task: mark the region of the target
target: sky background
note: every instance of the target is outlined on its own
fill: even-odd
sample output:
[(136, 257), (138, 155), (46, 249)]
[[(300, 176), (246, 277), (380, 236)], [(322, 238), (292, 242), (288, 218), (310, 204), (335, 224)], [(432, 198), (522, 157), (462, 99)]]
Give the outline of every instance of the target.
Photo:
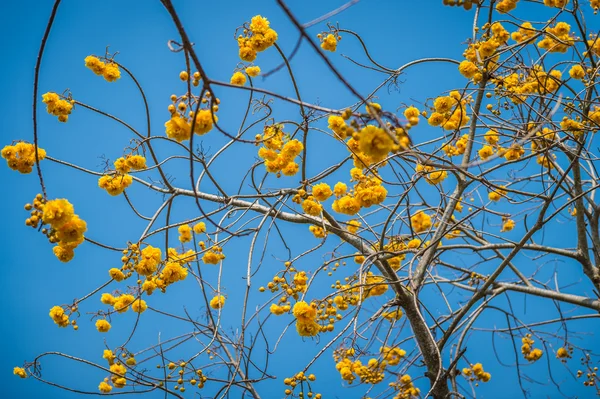
[[(122, 315), (108, 335), (99, 335), (84, 312), (100, 309), (99, 295), (82, 305), (81, 330), (59, 329), (47, 315), (50, 308), (82, 296), (107, 280), (107, 269), (118, 266), (120, 256), (86, 243), (77, 249), (75, 259), (65, 265), (57, 261), (45, 237), (23, 224), (27, 214), (22, 207), (40, 191), (36, 174), (21, 175), (2, 165), (0, 175), (4, 188), (5, 227), (2, 231), (4, 285), (0, 297), (5, 306), (0, 332), (4, 355), (0, 358), (0, 378), (5, 398), (69, 398), (77, 396), (28, 379), (24, 381), (12, 376), (12, 368), (46, 351), (57, 351), (100, 362), (103, 348), (121, 343), (135, 321), (132, 314)], [(44, 53), (38, 93), (70, 89), (74, 98), (122, 118), (142, 132), (146, 128), (142, 102), (132, 82), (125, 77), (111, 85), (85, 68), (82, 60), (89, 54), (103, 55), (106, 47), (119, 52), (117, 60), (131, 70), (142, 85), (149, 101), (154, 135), (162, 135), (171, 93), (183, 94), (185, 87), (177, 77), (185, 65), (182, 54), (168, 51), (167, 40), (179, 38), (173, 24), (159, 1), (114, 1), (96, 2), (65, 0), (61, 4)], [(390, 0), (363, 0), (330, 20), (360, 34), (377, 61), (391, 69), (421, 57), (446, 57), (460, 59), (471, 30), (472, 12), (442, 6), (440, 1), (405, 2)], [(3, 146), (18, 138), (32, 142), (31, 99), (35, 60), (53, 1), (41, 0), (34, 2), (1, 2), (0, 43), (4, 56), (0, 84), (5, 94), (0, 101), (0, 132)], [(173, 1), (208, 75), (227, 82), (238, 62), (235, 29), (256, 14), (267, 16), (279, 34), (278, 44), (289, 54), (299, 35), (274, 1), (234, 1), (215, 2)], [(119, 247), (138, 238), (146, 224), (131, 220), (123, 196), (111, 197), (97, 187), (97, 179), (47, 161), (42, 164), (49, 198), (69, 198), (78, 214), (88, 223), (88, 238)], [(66, 125), (47, 114), (40, 101), (38, 109), (39, 144), (52, 156), (100, 172), (105, 158), (113, 160), (120, 156), (133, 135), (121, 126), (77, 106)], [(416, 67), (403, 76), (399, 90), (382, 90), (380, 102), (389, 110), (423, 101), (451, 89), (464, 87), (465, 82), (451, 63)], [(291, 63), (304, 101), (339, 109), (355, 102), (349, 93), (334, 77), (306, 44)], [(498, 365), (489, 334), (474, 334), (468, 346), (468, 360), (483, 363), (493, 380), (476, 388), (483, 398), (503, 398), (521, 395), (510, 356), (505, 357), (507, 366)], [(358, 67), (342, 57), (345, 53), (364, 63), (365, 58), (356, 40), (345, 34), (336, 53), (327, 55), (364, 95), (384, 79), (384, 75)], [(93, 392), (104, 375), (71, 362), (50, 358), (43, 361), (43, 378)], [(269, 371), (283, 378), (301, 369), (314, 352), (315, 341), (301, 341), (293, 331), (284, 338), (285, 349), (269, 365)], [(253, 163), (256, 149), (236, 145), (225, 160), (217, 162), (214, 169), (226, 190), (236, 190), (241, 177)], [(319, 377), (314, 391), (323, 393), (323, 398), (360, 398), (365, 388), (343, 389), (330, 355), (325, 356), (311, 370)], [(154, 293), (152, 306), (182, 312), (180, 304), (201, 313), (202, 299), (191, 278), (163, 295)], [(232, 314), (241, 301), (240, 289), (248, 252), (231, 248), (227, 253), (224, 288)], [(157, 330), (165, 338), (186, 331), (186, 327), (145, 313), (132, 348), (133, 352), (155, 342)], [(225, 127), (234, 132), (239, 122), (240, 109), (247, 101), (247, 93), (219, 88), (219, 95), (223, 101), (218, 117)], [(289, 0), (289, 5), (301, 22), (308, 22), (345, 3), (341, 1)], [(542, 384), (528, 383), (533, 397), (556, 397), (556, 387), (547, 381), (546, 354), (544, 360), (525, 368), (525, 373)], [(161, 202), (161, 197), (134, 186), (128, 191), (143, 214), (151, 214)], [(552, 366), (565, 393), (583, 398), (593, 393), (566, 376), (567, 371), (555, 360)], [(597, 323), (586, 321), (571, 324), (571, 329), (586, 332), (576, 343), (598, 351)], [(291, 95), (289, 79), (283, 71), (265, 80), (257, 78), (255, 85)], [(315, 156), (308, 172), (314, 173), (331, 162), (326, 140), (311, 143)], [(274, 242), (256, 286), (265, 285), (279, 267), (273, 257), (285, 258)], [(532, 300), (521, 306), (531, 319), (547, 319), (548, 301)], [(284, 385), (280, 381), (258, 384), (264, 398), (283, 396)], [(257, 63), (265, 72), (279, 63), (274, 48), (260, 54)], [(180, 186), (188, 187), (184, 162), (174, 162), (168, 169)], [(181, 200), (173, 212), (173, 220), (185, 220), (195, 208), (191, 201)], [(203, 146), (213, 152), (227, 140), (214, 131), (203, 138)], [(565, 284), (579, 280), (577, 266), (563, 262), (558, 266), (565, 275)], [(277, 103), (277, 118), (298, 120), (296, 108)], [(491, 314), (480, 319), (482, 328), (505, 324), (504, 316)], [(422, 125), (418, 142), (439, 136), (439, 131)], [(549, 244), (563, 242), (573, 238), (557, 229), (547, 239)], [(178, 152), (173, 146), (158, 146), (159, 159)], [(507, 340), (495, 344), (501, 358), (511, 346)], [(276, 338), (286, 323), (277, 320), (270, 332)], [(253, 291), (252, 304), (266, 303), (269, 299)], [(236, 316), (223, 313), (223, 323), (235, 326)], [(327, 29), (324, 22), (308, 30), (314, 35)], [(206, 270), (207, 279), (217, 280), (218, 268)], [(435, 309), (437, 296), (424, 297)], [(589, 26), (598, 28), (597, 18), (591, 17)], [(296, 243), (298, 249), (314, 246), (302, 242)], [(579, 363), (573, 359), (571, 371), (576, 372)], [(239, 240), (240, 248), (247, 248), (247, 241)], [(419, 387), (425, 392), (428, 384), (422, 381)]]

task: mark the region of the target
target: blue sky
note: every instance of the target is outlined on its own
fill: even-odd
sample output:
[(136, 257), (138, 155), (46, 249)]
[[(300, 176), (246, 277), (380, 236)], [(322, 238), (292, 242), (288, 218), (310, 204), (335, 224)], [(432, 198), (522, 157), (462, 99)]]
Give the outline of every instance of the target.
[[(1, 262), (5, 283), (0, 295), (6, 308), (0, 330), (4, 348), (0, 363), (0, 380), (7, 398), (70, 398), (76, 395), (29, 380), (21, 381), (12, 375), (12, 368), (45, 351), (57, 351), (100, 362), (103, 348), (123, 342), (136, 319), (129, 313), (113, 324), (113, 331), (102, 337), (84, 313), (100, 309), (99, 297), (82, 304), (81, 330), (58, 329), (47, 315), (50, 308), (86, 294), (107, 280), (107, 269), (118, 266), (120, 255), (86, 244), (77, 249), (75, 260), (63, 265), (52, 255), (51, 246), (39, 233), (23, 225), (27, 214), (21, 209), (40, 191), (36, 174), (22, 175), (1, 166), (0, 179), (4, 184), (5, 227), (2, 233), (4, 255)], [(185, 65), (182, 54), (170, 52), (166, 41), (178, 38), (175, 28), (159, 1), (88, 2), (65, 0), (61, 4), (45, 51), (40, 78), (40, 93), (70, 89), (74, 98), (120, 117), (138, 129), (145, 130), (143, 106), (132, 82), (125, 78), (111, 85), (93, 74), (82, 65), (87, 54), (103, 55), (106, 47), (119, 52), (117, 60), (131, 70), (142, 85), (149, 100), (153, 133), (162, 136), (171, 93), (183, 94), (185, 87), (177, 77)], [(364, 0), (330, 20), (359, 33), (378, 62), (392, 69), (416, 58), (437, 56), (461, 59), (465, 41), (471, 35), (471, 13), (441, 5), (441, 1), (405, 2), (390, 0)], [(0, 105), (2, 146), (16, 139), (32, 141), (31, 102), (33, 67), (53, 1), (41, 0), (34, 3), (5, 2), (0, 18), (0, 40), (5, 59), (0, 80), (5, 93)], [(267, 16), (279, 34), (278, 44), (289, 53), (299, 35), (274, 1), (244, 2), (238, 0), (217, 2), (175, 1), (176, 8), (209, 76), (227, 82), (238, 62), (234, 29), (258, 13)], [(137, 238), (146, 226), (142, 221), (132, 221), (123, 196), (111, 198), (97, 187), (97, 179), (49, 162), (42, 163), (49, 198), (68, 198), (89, 227), (87, 237), (117, 247)], [(125, 128), (78, 107), (65, 125), (45, 113), (41, 103), (38, 109), (40, 146), (50, 155), (101, 172), (104, 157), (113, 160), (120, 156), (132, 137)], [(398, 90), (381, 90), (380, 102), (389, 110), (420, 102), (451, 89), (464, 87), (465, 81), (451, 64), (435, 64), (408, 70)], [(291, 63), (304, 100), (331, 108), (345, 107), (355, 101), (306, 44)], [(493, 379), (476, 390), (485, 399), (520, 396), (513, 366), (502, 367), (496, 359), (489, 334), (473, 334), (466, 355), (473, 362), (483, 362)], [(241, 303), (248, 239), (241, 239), (226, 252), (223, 286), (232, 312), (223, 314), (223, 322), (235, 327), (235, 310)], [(363, 95), (383, 80), (383, 75), (360, 68), (341, 56), (346, 53), (361, 63), (366, 61), (356, 41), (346, 34), (331, 59)], [(43, 378), (94, 392), (104, 374), (50, 357), (43, 362)], [(292, 332), (283, 341), (290, 352), (280, 350), (269, 365), (269, 372), (283, 378), (301, 369), (315, 352), (315, 341), (302, 341)], [(235, 191), (241, 178), (254, 161), (254, 146), (234, 146), (229, 157), (216, 163), (215, 170), (225, 189)], [(153, 295), (151, 305), (183, 314), (183, 307), (202, 315), (202, 298), (191, 278), (178, 289)], [(326, 355), (311, 369), (318, 377), (315, 390), (327, 397), (361, 397), (364, 388), (343, 389), (330, 355)], [(157, 331), (165, 338), (188, 330), (178, 322), (165, 322), (154, 314), (144, 314), (131, 350), (137, 351), (157, 341)], [(239, 123), (240, 109), (247, 101), (247, 94), (220, 88), (222, 104), (219, 116), (224, 127), (234, 132)], [(345, 3), (345, 1), (288, 1), (299, 20), (307, 22)], [(526, 373), (544, 384), (529, 384), (533, 397), (554, 397), (555, 387), (547, 381), (547, 370), (543, 364), (526, 365)], [(275, 241), (269, 245), (263, 269), (256, 276), (257, 286), (266, 284), (280, 265), (274, 259), (287, 257)], [(151, 214), (161, 202), (161, 197), (134, 186), (129, 192), (142, 213)], [(312, 175), (331, 162), (326, 140), (310, 143), (314, 156), (308, 172)], [(291, 95), (292, 89), (287, 75), (283, 71), (265, 80), (257, 78), (257, 86)], [(561, 365), (552, 364), (565, 393), (582, 397), (591, 393), (567, 375)], [(173, 210), (174, 221), (194, 217), (195, 205), (190, 200), (179, 200)], [(527, 317), (543, 319), (549, 309), (547, 300), (527, 300)], [(281, 380), (259, 384), (265, 398), (284, 396)], [(203, 138), (203, 147), (214, 153), (227, 139), (213, 131)], [(169, 169), (179, 185), (187, 187), (186, 164), (174, 162)], [(258, 63), (265, 72), (279, 62), (274, 48), (260, 55)], [(296, 253), (315, 245), (303, 230), (285, 230), (302, 238), (294, 242)], [(276, 102), (276, 118), (298, 120), (297, 109)], [(504, 317), (492, 313), (481, 318), (481, 328), (505, 325)], [(510, 357), (502, 358), (512, 346), (507, 339), (494, 343), (501, 359), (511, 364)], [(438, 137), (439, 131), (422, 125), (417, 142)], [(571, 324), (572, 331), (595, 331), (597, 323), (583, 321)], [(577, 343), (598, 350), (597, 338), (584, 334)], [(271, 323), (270, 338), (277, 337), (288, 320)], [(158, 146), (159, 158), (178, 152), (173, 146)], [(422, 298), (435, 309), (441, 305), (434, 293)], [(205, 277), (216, 284), (219, 271), (207, 268)], [(268, 302), (253, 289), (252, 305)], [(559, 270), (577, 270), (577, 265), (556, 262)], [(326, 29), (324, 22), (308, 31), (314, 35)], [(550, 235), (547, 240), (558, 242), (563, 237)], [(574, 373), (579, 363), (574, 358), (571, 369)], [(319, 262), (319, 256), (306, 259)], [(428, 383), (420, 383), (423, 392)]]

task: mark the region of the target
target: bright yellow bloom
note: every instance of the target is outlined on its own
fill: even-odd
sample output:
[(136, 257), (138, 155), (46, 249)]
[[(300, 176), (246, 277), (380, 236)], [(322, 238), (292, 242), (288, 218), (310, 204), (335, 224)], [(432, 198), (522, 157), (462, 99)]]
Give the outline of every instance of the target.
[(120, 71), (119, 66), (115, 63), (111, 62), (111, 63), (106, 64), (104, 69), (103, 72), (103, 76), (105, 80), (109, 82), (113, 82), (119, 79), (120, 77)]
[(242, 73), (238, 71), (236, 71), (232, 76), (230, 80), (230, 83), (234, 85), (241, 86), (245, 85), (246, 81), (246, 76)]
[(337, 40), (334, 34), (328, 34), (323, 40), (320, 45), (322, 49), (327, 51), (334, 52), (336, 51), (337, 45)]
[(199, 135), (203, 135), (207, 133), (211, 130), (213, 126), (213, 116), (215, 122), (219, 121), (217, 115), (210, 110), (204, 109), (205, 110), (200, 110), (196, 116), (195, 121), (194, 128), (194, 132)]
[(67, 327), (69, 324), (69, 316), (64, 313), (64, 309), (62, 307), (58, 306), (54, 306), (50, 311), (49, 315), (53, 320), (59, 327)]
[(245, 69), (246, 74), (251, 77), (256, 77), (260, 74), (261, 70), (259, 66), (250, 66)]
[(105, 67), (105, 63), (103, 62), (98, 58), (94, 56), (90, 55), (91, 56), (87, 56), (84, 60), (85, 64), (85, 66), (91, 70), (97, 75), (103, 75)]
[(198, 222), (198, 223), (194, 225), (193, 229), (196, 234), (200, 234), (206, 232), (206, 224), (203, 222)]
[(141, 299), (136, 299), (131, 305), (132, 310), (137, 313), (142, 313), (147, 309), (147, 305), (145, 301)]
[(186, 225), (183, 225), (178, 228), (179, 236), (179, 241), (182, 243), (186, 243), (191, 241), (192, 239), (192, 229), (188, 224), (184, 224)]
[(327, 183), (321, 183), (314, 185), (312, 191), (312, 195), (319, 201), (325, 201), (332, 195), (332, 191), (330, 187)]
[(111, 327), (111, 324), (106, 320), (102, 319), (98, 319), (95, 324), (97, 330), (104, 333), (109, 331)]
[(319, 216), (322, 211), (322, 205), (315, 201), (313, 197), (308, 198), (302, 202), (302, 207), (305, 213), (312, 216)]
[(26, 378), (27, 376), (27, 374), (24, 368), (18, 367), (14, 367), (13, 372), (13, 374), (18, 376), (21, 378)]
[(178, 115), (174, 115), (170, 120), (165, 123), (167, 137), (175, 140), (181, 142), (185, 140), (189, 140), (191, 136), (191, 127), (186, 119)]
[(224, 305), (225, 301), (225, 297), (222, 295), (216, 295), (218, 296), (214, 296), (210, 301), (210, 307), (214, 309), (221, 309)]
[(72, 204), (66, 199), (54, 199), (46, 202), (43, 207), (43, 215), (42, 219), (45, 224), (50, 224), (53, 228), (57, 228), (63, 225), (72, 219), (74, 215), (74, 208)]
[(368, 125), (359, 131), (359, 147), (360, 151), (372, 158), (375, 163), (385, 159), (394, 146), (394, 142), (388, 133), (381, 128), (372, 125)]
[(420, 233), (425, 231), (431, 228), (432, 224), (431, 217), (423, 212), (424, 211), (419, 211), (411, 217), (410, 222), (411, 220), (411, 225), (413, 229), (416, 233)]

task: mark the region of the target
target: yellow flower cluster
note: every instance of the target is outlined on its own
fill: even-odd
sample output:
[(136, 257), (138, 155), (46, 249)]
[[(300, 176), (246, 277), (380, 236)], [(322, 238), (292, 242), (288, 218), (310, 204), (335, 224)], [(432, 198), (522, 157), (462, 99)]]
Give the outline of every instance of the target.
[(355, 355), (354, 349), (349, 349), (347, 350), (342, 349), (334, 351), (334, 356), (336, 363), (336, 368), (340, 374), (341, 378), (350, 384), (358, 377), (362, 383), (378, 384), (386, 377), (384, 373), (387, 362), (385, 361), (380, 362), (377, 358), (370, 358), (365, 366), (359, 359), (353, 360), (349, 359)]
[(467, 11), (471, 9), (474, 3), (475, 4), (479, 4), (479, 0), (443, 0), (443, 4), (447, 6), (461, 6)]
[(569, 0), (544, 0), (544, 5), (548, 6), (549, 7), (563, 8), (564, 7), (568, 4)]
[(504, 188), (504, 186), (499, 186), (502, 187), (488, 193), (488, 198), (492, 201), (496, 202), (500, 200), (502, 197), (506, 196), (507, 192), (501, 188)]
[(222, 295), (216, 295), (211, 299), (209, 304), (211, 308), (216, 309), (221, 309), (224, 305), (225, 301), (225, 297)]
[(515, 224), (514, 220), (507, 218), (503, 218), (501, 232), (507, 232), (513, 230), (515, 226)]
[(338, 41), (341, 40), (341, 36), (337, 36), (331, 33), (326, 35), (320, 34), (319, 33), (318, 37), (321, 42), (320, 47), (324, 50), (332, 52), (336, 51)]
[(519, 43), (525, 42), (534, 37), (537, 33), (530, 22), (525, 22), (520, 25), (519, 29), (511, 34), (511, 39)]
[(476, 363), (475, 365), (471, 365), (470, 368), (463, 368), (462, 371), (465, 377), (470, 381), (480, 381), (486, 383), (491, 379), (491, 373), (485, 372), (481, 363)]
[(225, 259), (225, 255), (222, 252), (222, 248), (218, 246), (215, 245), (208, 251), (203, 255), (202, 260), (205, 264), (212, 264), (216, 265), (217, 264), (224, 259)]
[(230, 80), (230, 83), (233, 85), (240, 86), (244, 86), (246, 82), (246, 77), (242, 72), (238, 71), (235, 71)]
[(380, 348), (380, 352), (382, 356), (383, 360), (387, 365), (394, 366), (398, 365), (402, 359), (406, 356), (406, 351), (401, 349), (397, 347), (388, 347), (384, 346)]
[(258, 150), (258, 156), (264, 161), (267, 172), (277, 174), (278, 178), (282, 173), (287, 176), (293, 176), (299, 171), (299, 165), (294, 160), (304, 149), (303, 143), (296, 139), (290, 139), (288, 135), (284, 133), (282, 125), (270, 125), (265, 127), (262, 135), (256, 135), (255, 139), (262, 142), (264, 146)]
[(343, 140), (351, 136), (354, 132), (354, 128), (351, 126), (346, 124), (346, 119), (345, 121), (344, 116), (350, 116), (346, 115), (341, 116), (335, 115), (331, 115), (328, 119), (328, 128), (332, 130), (339, 139)]
[(257, 15), (252, 18), (248, 28), (244, 28), (243, 35), (238, 36), (237, 40), (239, 48), (239, 57), (244, 61), (249, 62), (253, 62), (256, 58), (258, 52), (261, 52), (272, 46), (276, 41), (278, 37), (277, 32), (270, 27), (270, 23), (267, 18)]
[[(382, 128), (372, 125), (368, 125), (359, 131), (358, 150), (369, 158), (368, 162), (365, 158), (364, 163), (368, 166), (373, 163), (378, 163), (385, 159), (394, 148), (395, 144), (391, 136)], [(355, 167), (364, 167), (364, 165), (357, 164), (355, 160)], [(348, 144), (351, 149), (353, 146), (350, 141)], [(355, 154), (361, 159), (360, 154)]]
[(535, 362), (541, 358), (543, 354), (542, 350), (538, 348), (531, 348), (535, 342), (531, 337), (531, 334), (527, 334), (526, 336), (522, 338), (522, 344), (521, 351), (525, 359), (531, 362)]
[(325, 238), (325, 237), (327, 234), (327, 232), (323, 227), (314, 225), (310, 225), (309, 227), (309, 231), (313, 234), (315, 238), (319, 238), (320, 239)]
[(463, 54), (466, 60), (459, 64), (459, 72), (464, 76), (473, 80), (474, 83), (478, 83), (483, 78), (482, 70), (477, 66), (486, 66), (488, 71), (493, 70), (499, 57), (498, 50), (502, 45), (506, 44), (510, 36), (509, 32), (504, 28), (502, 24), (497, 21), (492, 24), (486, 23), (483, 27), (483, 31), (491, 30), (491, 35), (487, 34), (483, 35), (480, 41), (470, 44)]
[[(291, 387), (285, 389), (284, 393), (288, 396), (293, 395), (295, 398), (295, 394), (293, 394), (293, 390), (299, 385), (304, 389), (304, 384), (308, 385), (310, 390), (310, 382), (316, 381), (316, 376), (313, 374), (306, 376), (304, 372), (300, 371), (295, 375), (291, 377), (285, 378), (283, 381), (285, 385)], [(322, 399), (322, 394), (309, 391), (306, 395), (309, 398)], [(297, 394), (299, 398), (303, 398), (306, 396), (303, 390)]]
[(444, 181), (448, 177), (447, 171), (443, 170), (436, 170), (434, 167), (420, 164), (417, 164), (416, 168), (416, 172), (421, 175), (424, 176), (427, 182), (432, 185), (437, 185)]
[(426, 231), (432, 227), (432, 221), (430, 216), (426, 214), (422, 211), (419, 211), (410, 218), (411, 226), (414, 232), (419, 233)]
[(107, 191), (111, 196), (116, 196), (122, 193), (128, 187), (132, 184), (133, 180), (132, 176), (128, 174), (122, 174), (118, 172), (101, 176), (98, 181), (98, 186), (103, 189)]
[(410, 375), (406, 374), (402, 375), (396, 383), (389, 383), (393, 388), (398, 391), (398, 394), (393, 397), (393, 399), (407, 399), (418, 398), (420, 393), (419, 389), (415, 387)]
[(47, 108), (47, 112), (52, 115), (57, 116), (60, 122), (68, 122), (68, 117), (71, 113), (74, 104), (74, 100), (69, 101), (60, 98), (58, 94), (53, 92), (49, 92), (42, 95), (42, 101), (46, 104)]
[(501, 13), (507, 13), (515, 9), (519, 0), (500, 0), (496, 5), (496, 10)]
[(41, 220), (45, 224), (49, 224), (52, 228), (47, 232), (50, 242), (58, 244), (53, 248), (53, 252), (58, 259), (63, 262), (69, 262), (74, 256), (74, 249), (84, 241), (84, 234), (87, 230), (87, 223), (74, 213), (73, 205), (69, 203), (66, 199), (56, 199), (45, 202), (40, 198), (36, 198), (37, 202), (34, 199), (34, 207), (42, 212)]
[(559, 22), (553, 27), (545, 28), (545, 37), (537, 44), (539, 48), (547, 50), (550, 52), (564, 53), (575, 44), (576, 37), (569, 35), (571, 26), (564, 22)]
[(113, 82), (120, 78), (121, 73), (118, 64), (111, 61), (107, 63), (103, 62), (97, 57), (91, 55), (84, 58), (85, 66), (91, 70), (97, 75), (102, 75), (107, 82)]
[(582, 80), (585, 76), (586, 72), (581, 65), (577, 64), (573, 66), (572, 66), (570, 70), (569, 71), (569, 76), (574, 79), (578, 80)]
[[(197, 113), (189, 112), (189, 118), (187, 113), (186, 115), (187, 105), (182, 101), (188, 98), (184, 95), (176, 108), (174, 104), (169, 105), (168, 109), (171, 114), (170, 120), (165, 123), (165, 130), (167, 137), (180, 142), (190, 139), (192, 130), (192, 122), (194, 133), (201, 136), (212, 130), (214, 123), (219, 122), (216, 113), (219, 109), (218, 105), (221, 101), (217, 98), (214, 99), (215, 104), (210, 108), (200, 109)], [(211, 96), (210, 92), (207, 91), (204, 96), (200, 101), (204, 104), (208, 103)], [(171, 100), (175, 103), (178, 99), (177, 95), (172, 95)]]
[(53, 320), (55, 324), (56, 324), (60, 327), (66, 327), (70, 324), (69, 317), (65, 312), (64, 308), (60, 306), (55, 306), (51, 308), (49, 315)]
[(562, 347), (559, 348), (556, 353), (556, 358), (559, 359), (564, 362), (568, 359), (572, 357), (573, 348), (570, 345), (568, 348)]
[(14, 367), (13, 371), (13, 375), (15, 375), (21, 378), (26, 378), (27, 376), (27, 374), (24, 368), (18, 367)]
[(304, 301), (297, 301), (292, 310), (293, 315), (296, 319), (296, 327), (297, 331), (300, 336), (315, 336), (320, 332), (321, 328), (315, 319), (317, 315), (316, 307), (315, 303), (308, 304)]
[(182, 243), (186, 243), (191, 241), (192, 239), (192, 226), (191, 228), (188, 224), (184, 224), (186, 225), (183, 225), (178, 228), (179, 236), (179, 241)]
[[(20, 173), (27, 174), (31, 172), (36, 161), (35, 149), (35, 145), (23, 142), (19, 142), (13, 145), (7, 145), (1, 150), (0, 154), (6, 161), (8, 166), (13, 170), (19, 171)], [(41, 160), (45, 159), (46, 155), (46, 151), (38, 147), (38, 159)]]
[(125, 157), (121, 157), (117, 158), (114, 162), (114, 166), (116, 171), (122, 174), (126, 174), (132, 170), (141, 170), (146, 169), (146, 157), (139, 155), (128, 155)]
[(428, 123), (432, 126), (440, 126), (445, 130), (455, 130), (466, 125), (469, 122), (470, 118), (467, 114), (466, 104), (472, 100), (468, 98), (461, 99), (461, 94), (457, 91), (452, 91), (449, 96), (437, 97), (434, 101), (434, 109), (428, 119)]
[(261, 70), (259, 66), (248, 66), (250, 67), (246, 67), (245, 70), (246, 74), (251, 77), (256, 77), (260, 75)]
[(491, 80), (496, 86), (496, 90), (500, 93), (504, 93), (516, 104), (522, 103), (527, 99), (529, 95), (538, 94), (543, 95), (554, 92), (558, 89), (562, 81), (562, 73), (557, 70), (553, 70), (548, 73), (543, 70), (542, 66), (538, 65), (534, 65), (526, 74), (520, 73), (513, 73), (504, 77), (499, 76)]
[(100, 332), (104, 333), (109, 331), (111, 327), (111, 325), (107, 320), (103, 319), (98, 319), (95, 324), (97, 330)]

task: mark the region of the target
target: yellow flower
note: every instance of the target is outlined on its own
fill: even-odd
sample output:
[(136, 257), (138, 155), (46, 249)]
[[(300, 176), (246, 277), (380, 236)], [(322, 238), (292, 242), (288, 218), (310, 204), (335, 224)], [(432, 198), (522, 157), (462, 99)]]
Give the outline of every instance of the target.
[(345, 183), (339, 182), (337, 183), (336, 183), (333, 190), (333, 194), (337, 197), (339, 197), (347, 193), (347, 186)]
[(238, 71), (231, 76), (230, 83), (234, 85), (241, 86), (245, 85), (246, 81), (246, 76), (242, 73)]
[(302, 207), (305, 213), (312, 216), (319, 216), (322, 211), (322, 205), (313, 200), (313, 197), (308, 198), (302, 202)]
[(322, 41), (320, 45), (322, 49), (327, 51), (334, 52), (336, 51), (337, 45), (337, 40), (334, 34), (328, 34), (323, 41)]
[(174, 139), (179, 142), (190, 139), (191, 135), (191, 127), (185, 118), (178, 115), (174, 115), (170, 120), (165, 123), (167, 137)]
[(200, 234), (206, 232), (206, 224), (203, 222), (198, 222), (198, 223), (194, 225), (193, 229), (196, 234)]
[(111, 324), (106, 320), (102, 319), (98, 319), (95, 324), (97, 330), (104, 333), (109, 331), (111, 327)]
[(246, 74), (251, 77), (256, 77), (260, 74), (261, 70), (259, 66), (250, 66), (245, 69)]
[(304, 301), (298, 301), (294, 306), (292, 310), (293, 315), (298, 321), (303, 322), (308, 322), (313, 321), (316, 317), (317, 313), (316, 312), (316, 308), (310, 305)]
[(74, 255), (74, 250), (72, 246), (64, 246), (58, 245), (54, 247), (53, 248), (53, 252), (57, 259), (62, 262), (66, 263), (73, 259)]
[(469, 79), (474, 78), (475, 74), (479, 72), (478, 68), (473, 62), (466, 60), (465, 60), (460, 63), (459, 68), (459, 72), (465, 77)]
[(49, 315), (53, 320), (59, 327), (67, 327), (69, 324), (69, 317), (64, 313), (64, 309), (62, 307), (58, 306), (54, 306), (50, 311)]
[(104, 189), (112, 196), (116, 196), (122, 193), (128, 187), (132, 184), (133, 180), (132, 175), (124, 174), (116, 174), (112, 175), (105, 175), (101, 177), (98, 181), (98, 186)]
[(484, 145), (478, 152), (479, 155), (482, 160), (484, 160), (488, 158), (493, 155), (493, 149), (492, 147), (488, 145)]
[(218, 296), (214, 296), (210, 301), (210, 307), (214, 309), (221, 309), (224, 305), (225, 301), (225, 297), (222, 295), (216, 295)]
[(103, 75), (105, 67), (105, 63), (103, 62), (98, 58), (94, 56), (90, 55), (91, 56), (87, 56), (84, 60), (85, 64), (85, 66), (91, 70), (97, 75)]
[(120, 269), (116, 268), (112, 268), (109, 270), (109, 274), (111, 278), (118, 282), (122, 281), (125, 279), (125, 275), (124, 274)]
[(101, 297), (101, 301), (104, 305), (105, 304), (113, 306), (116, 301), (116, 299), (112, 294), (108, 293), (103, 293)]
[(56, 200), (51, 200), (45, 203), (43, 207), (43, 215), (42, 219), (45, 224), (50, 224), (53, 228), (57, 228), (61, 226), (69, 221), (73, 218), (74, 214), (74, 207), (68, 200), (64, 199), (54, 199)]
[(332, 194), (332, 191), (329, 185), (325, 183), (320, 183), (313, 186), (312, 195), (319, 201), (324, 201), (328, 199)]
[(109, 393), (111, 390), (112, 392), (112, 386), (103, 381), (98, 386), (98, 390), (103, 393)]
[(13, 372), (13, 374), (18, 376), (21, 378), (26, 378), (27, 376), (27, 374), (24, 368), (18, 367), (14, 367)]
[(68, 221), (60, 226), (56, 231), (56, 236), (61, 243), (82, 243), (84, 236), (84, 234), (87, 230), (87, 225), (84, 220), (80, 219), (78, 215), (73, 215), (73, 217)]
[(105, 80), (109, 82), (113, 82), (119, 79), (120, 77), (120, 71), (119, 66), (115, 63), (110, 63), (106, 64), (104, 69), (103, 72), (103, 76)]
[(515, 224), (514, 220), (510, 219), (505, 219), (503, 222), (501, 232), (507, 232), (513, 230), (515, 226)]
[(580, 80), (585, 77), (585, 72), (581, 65), (577, 64), (578, 65), (574, 65), (569, 71), (569, 74), (571, 78), (578, 80)]
[(116, 300), (113, 306), (114, 310), (115, 310), (120, 313), (124, 313), (125, 312), (129, 309), (129, 305), (135, 300), (135, 296), (128, 294), (121, 294)]
[(212, 129), (213, 125), (213, 116), (215, 122), (219, 121), (217, 115), (210, 110), (205, 109), (199, 111), (195, 119), (194, 132), (199, 135), (204, 135)]
[(316, 238), (324, 238), (327, 234), (325, 230), (321, 227), (319, 226), (311, 225), (310, 227), (309, 225), (309, 230), (315, 237)]
[(134, 170), (141, 170), (146, 169), (146, 158), (142, 156), (138, 155), (131, 155), (126, 158), (126, 162), (129, 167)]
[(375, 163), (383, 160), (393, 148), (394, 142), (390, 136), (381, 128), (372, 125), (368, 125), (359, 132), (359, 147), (360, 151), (372, 158)]
[[(13, 170), (19, 171), (20, 173), (27, 174), (32, 172), (34, 163), (36, 163), (35, 145), (23, 142), (19, 142), (14, 145), (6, 146), (1, 150), (1, 156), (7, 161), (7, 165)], [(46, 151), (38, 147), (38, 160), (43, 160), (46, 156)]]
[(186, 243), (191, 241), (192, 240), (192, 236), (191, 231), (192, 233), (192, 229), (188, 224), (184, 224), (186, 225), (183, 225), (178, 228), (179, 236), (179, 241), (183, 243)]
[(432, 224), (431, 217), (423, 212), (424, 211), (419, 211), (411, 217), (411, 225), (414, 231), (417, 233), (423, 232), (431, 228)]
[(348, 215), (354, 215), (359, 212), (361, 207), (361, 203), (355, 198), (349, 195), (345, 195), (340, 198), (335, 200), (332, 205), (332, 209), (336, 212), (341, 213)]
[(298, 332), (300, 336), (315, 336), (319, 333), (320, 329), (320, 327), (314, 320), (310, 320), (305, 322), (301, 322), (299, 319), (296, 323), (297, 332)]
[(202, 260), (205, 264), (218, 264), (221, 260), (225, 258), (225, 256), (221, 253), (216, 252), (211, 250), (212, 251), (208, 251), (203, 255)]
[(354, 234), (357, 232), (361, 225), (361, 222), (357, 220), (350, 220), (349, 222), (348, 220), (347, 227), (348, 231)]
[(141, 299), (138, 299), (134, 301), (131, 306), (133, 311), (137, 313), (142, 313), (147, 309), (147, 305), (145, 301)]

